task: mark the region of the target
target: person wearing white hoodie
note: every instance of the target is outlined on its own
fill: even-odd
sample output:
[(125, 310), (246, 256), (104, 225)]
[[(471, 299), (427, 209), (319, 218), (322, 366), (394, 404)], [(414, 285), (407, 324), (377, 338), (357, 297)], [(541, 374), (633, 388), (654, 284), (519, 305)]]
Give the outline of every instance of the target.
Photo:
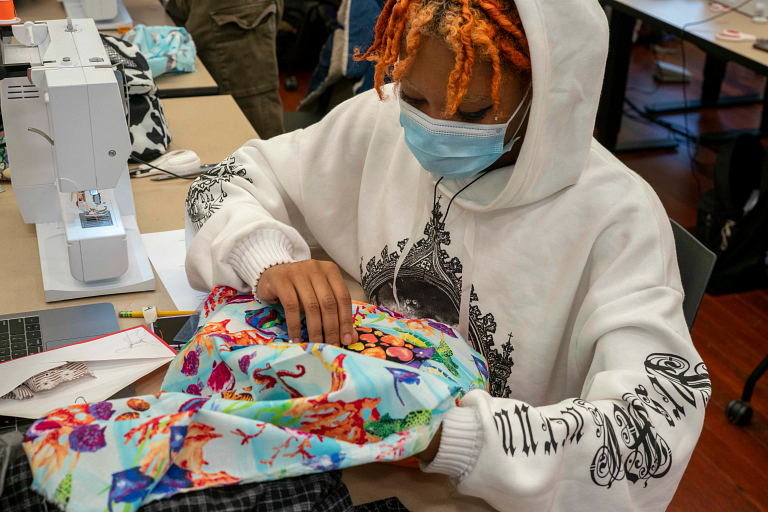
[(604, 12), (594, 0), (388, 0), (379, 19), (374, 44), (362, 57), (377, 62), (377, 87), (338, 106), (316, 125), (265, 141), (251, 140), (215, 169), (199, 176), (187, 198), (187, 272), (191, 285), (203, 291), (223, 284), (284, 305), (292, 339), (298, 335), (299, 310), (305, 311), (311, 340), (347, 344), (355, 339), (348, 293), (336, 265), (310, 261), (309, 243), (320, 245), (345, 270), (361, 283), (370, 301), (413, 317), (432, 318), (455, 327), (488, 362), (490, 389), (470, 391), (446, 416), (439, 433), (421, 457), (423, 470), (448, 474), (462, 493), (481, 497), (499, 510), (663, 510), (670, 503), (699, 437), (711, 388), (706, 368), (692, 343), (682, 311), (683, 294), (669, 219), (652, 188), (596, 142), (592, 134), (607, 52), (608, 31)]

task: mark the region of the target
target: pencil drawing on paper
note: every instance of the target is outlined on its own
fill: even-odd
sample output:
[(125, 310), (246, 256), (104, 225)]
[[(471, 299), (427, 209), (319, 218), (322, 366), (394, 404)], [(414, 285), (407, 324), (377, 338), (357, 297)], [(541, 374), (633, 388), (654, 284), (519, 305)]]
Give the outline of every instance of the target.
[(133, 329), (123, 333), (122, 340), (118, 341), (119, 345), (115, 352), (117, 354), (122, 354), (133, 350), (138, 347), (154, 344), (154, 339), (149, 332), (143, 329)]

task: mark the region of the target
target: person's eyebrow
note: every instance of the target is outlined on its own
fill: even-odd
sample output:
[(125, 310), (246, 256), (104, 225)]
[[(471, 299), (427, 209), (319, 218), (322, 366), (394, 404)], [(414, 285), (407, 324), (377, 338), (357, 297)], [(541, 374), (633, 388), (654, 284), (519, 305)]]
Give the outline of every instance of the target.
[(423, 96), (425, 96), (423, 92), (417, 87), (408, 80), (408, 79), (404, 77), (400, 79), (400, 82), (405, 84), (406, 85), (410, 88), (414, 89), (415, 91)]
[(481, 94), (467, 93), (465, 95), (463, 99), (467, 101), (473, 102), (477, 102), (494, 101), (490, 97)]

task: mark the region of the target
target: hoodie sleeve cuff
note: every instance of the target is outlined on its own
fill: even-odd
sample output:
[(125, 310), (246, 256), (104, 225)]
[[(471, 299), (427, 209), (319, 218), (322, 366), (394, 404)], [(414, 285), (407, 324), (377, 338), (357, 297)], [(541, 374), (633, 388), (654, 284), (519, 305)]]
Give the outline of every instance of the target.
[(273, 266), (295, 262), (293, 255), (293, 245), (288, 236), (278, 229), (258, 229), (237, 241), (233, 247), (227, 261), (232, 267), (238, 276), (255, 291), (259, 280), (264, 271)]
[(434, 460), (428, 464), (421, 464), (421, 468), (424, 472), (441, 473), (459, 481), (463, 480), (474, 468), (483, 444), (483, 427), (476, 408), (473, 406), (452, 408), (446, 415), (442, 423), (442, 435), (438, 452)]

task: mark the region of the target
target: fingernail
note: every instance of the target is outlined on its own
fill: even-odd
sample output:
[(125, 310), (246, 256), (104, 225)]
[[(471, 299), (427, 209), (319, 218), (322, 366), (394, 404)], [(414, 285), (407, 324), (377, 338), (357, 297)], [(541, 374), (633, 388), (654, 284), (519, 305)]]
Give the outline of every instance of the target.
[(296, 338), (292, 340), (292, 343), (301, 343), (301, 339), (300, 338)]
[(351, 344), (352, 342), (352, 335), (348, 333), (343, 336), (343, 342), (342, 342), (345, 346)]

